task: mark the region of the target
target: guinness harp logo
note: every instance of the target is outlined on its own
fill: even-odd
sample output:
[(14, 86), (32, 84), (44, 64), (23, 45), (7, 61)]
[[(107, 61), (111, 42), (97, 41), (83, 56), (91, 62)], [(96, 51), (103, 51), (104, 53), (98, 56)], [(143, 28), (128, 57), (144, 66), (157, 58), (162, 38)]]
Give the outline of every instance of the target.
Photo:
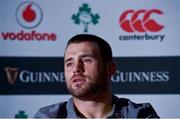
[(17, 78), (18, 74), (18, 68), (6, 67), (5, 66), (5, 71), (7, 76), (8, 82), (13, 85), (15, 82)]

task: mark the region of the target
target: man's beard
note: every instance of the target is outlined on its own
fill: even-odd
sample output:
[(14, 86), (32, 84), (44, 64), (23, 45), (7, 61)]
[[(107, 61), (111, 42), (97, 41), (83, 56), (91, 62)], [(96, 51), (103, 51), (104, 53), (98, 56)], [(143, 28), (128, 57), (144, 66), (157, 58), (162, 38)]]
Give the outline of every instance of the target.
[(75, 89), (71, 87), (73, 86), (69, 86), (68, 89), (71, 95), (72, 94), (74, 97), (79, 98), (87, 98), (85, 97), (89, 98), (88, 97), (95, 94), (99, 89), (99, 85), (96, 81), (96, 83), (89, 82), (89, 84), (85, 84), (85, 86), (78, 87)]
[(68, 85), (70, 86), (67, 86), (69, 93), (73, 95), (75, 97), (81, 99), (89, 99), (96, 95), (98, 93), (102, 93), (100, 92), (104, 91), (105, 87), (106, 89), (108, 85), (107, 83), (108, 83), (107, 79), (103, 79), (101, 80), (97, 80), (94, 82), (85, 82), (89, 84), (85, 84), (85, 86), (78, 87), (75, 89), (71, 87), (73, 86)]

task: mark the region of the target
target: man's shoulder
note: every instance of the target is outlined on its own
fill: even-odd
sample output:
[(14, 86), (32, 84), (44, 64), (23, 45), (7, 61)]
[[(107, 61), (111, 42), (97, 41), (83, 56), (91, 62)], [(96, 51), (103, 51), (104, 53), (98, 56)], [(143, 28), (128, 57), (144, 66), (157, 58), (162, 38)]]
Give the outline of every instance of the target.
[(61, 113), (65, 114), (66, 112), (66, 105), (67, 101), (63, 101), (65, 102), (62, 102), (46, 106), (39, 109), (37, 113), (36, 113), (34, 117), (37, 118), (56, 118), (59, 113), (59, 110), (61, 110)]
[(115, 97), (115, 101), (116, 105), (123, 107), (132, 108), (138, 109), (139, 108), (143, 108), (152, 107), (150, 103), (136, 103), (127, 98), (121, 98)]
[(116, 102), (116, 106), (119, 108), (115, 108), (122, 111), (120, 112), (126, 113), (128, 117), (134, 117), (132, 118), (136, 117), (141, 118), (148, 117), (152, 117), (157, 118), (159, 117), (154, 109), (150, 103), (136, 103), (130, 100), (131, 99), (124, 98), (120, 98), (116, 97), (115, 102)]
[(129, 108), (139, 108), (144, 107), (142, 108), (151, 107), (151, 104), (147, 102), (145, 103), (138, 103), (134, 102), (127, 98), (119, 98), (119, 103), (123, 103), (125, 107), (126, 106)]

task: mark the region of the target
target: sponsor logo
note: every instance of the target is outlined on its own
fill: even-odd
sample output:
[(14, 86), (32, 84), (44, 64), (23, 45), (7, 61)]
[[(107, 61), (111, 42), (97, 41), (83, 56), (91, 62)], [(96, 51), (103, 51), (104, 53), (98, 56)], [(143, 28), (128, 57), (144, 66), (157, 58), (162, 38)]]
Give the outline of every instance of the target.
[(2, 32), (1, 34), (4, 40), (8, 40), (8, 39), (12, 40), (16, 40), (23, 41), (23, 40), (28, 41), (35, 41), (33, 40), (40, 41), (56, 41), (57, 37), (55, 33), (42, 33), (35, 31), (37, 30), (33, 30), (30, 32), (26, 32), (23, 30), (19, 31), (21, 32)]
[(19, 75), (19, 78), (22, 83), (48, 83), (46, 82), (51, 83), (55, 83), (59, 82), (60, 83), (65, 82), (64, 77), (64, 72), (35, 72), (27, 70), (22, 70)]
[(38, 72), (27, 70), (20, 70), (16, 67), (5, 67), (5, 70), (7, 78), (9, 84), (14, 85), (17, 80), (19, 81), (17, 82), (24, 83), (55, 83), (60, 82), (58, 83), (63, 83), (65, 82), (64, 77), (64, 72)]
[(43, 17), (42, 18), (43, 14), (42, 9), (40, 7), (37, 3), (28, 1), (29, 2), (24, 2), (20, 4), (17, 8), (16, 13), (16, 17), (17, 23), (23, 28), (28, 29), (32, 29), (34, 30), (30, 31), (21, 30), (17, 32), (1, 32), (0, 36), (1, 34), (2, 39), (6, 40), (10, 40), (15, 41), (13, 40), (24, 41), (55, 41), (57, 40), (57, 36), (56, 33), (40, 32), (35, 30), (34, 28), (38, 26), (41, 22)]
[[(15, 68), (11, 67), (5, 67), (5, 71), (7, 75), (7, 77), (9, 84), (14, 85), (17, 79), (19, 80), (18, 82), (27, 84), (28, 83), (64, 83), (65, 81), (64, 72), (36, 72), (28, 70), (22, 70), (20, 71), (16, 66)], [(142, 82), (168, 82), (170, 79), (169, 72), (167, 71), (159, 71), (137, 72), (120, 72), (118, 69), (115, 74), (112, 77), (112, 82), (116, 83), (117, 82), (129, 83)]]
[[(145, 10), (146, 9), (135, 10), (129, 9), (131, 10), (126, 10), (126, 11), (122, 13), (119, 19), (119, 23), (121, 28), (126, 32), (130, 33), (132, 34), (125, 35), (121, 35), (119, 36), (119, 40), (123, 41), (136, 40), (140, 41), (143, 40), (154, 40), (163, 41), (165, 37), (165, 35), (157, 34), (159, 32), (163, 30), (165, 26), (157, 22), (158, 21), (150, 16), (156, 15), (160, 16), (164, 14), (163, 13), (161, 10), (157, 9)], [(139, 34), (136, 34), (134, 33), (138, 33)]]
[(89, 24), (93, 23), (91, 24), (96, 25), (98, 23), (99, 23), (100, 16), (97, 14), (95, 14), (91, 13), (91, 9), (88, 4), (83, 4), (80, 8), (79, 6), (79, 10), (77, 14), (73, 14), (72, 16), (72, 20), (74, 20), (74, 23), (78, 25), (80, 25), (80, 23), (82, 23), (84, 27), (84, 32), (88, 32), (88, 28)]
[(41, 23), (42, 19), (42, 11), (40, 7), (37, 3), (33, 2), (25, 2), (21, 3), (18, 7), (16, 11), (16, 17), (17, 21), (22, 27), (27, 28), (34, 28), (36, 27)]
[(118, 69), (115, 74), (114, 76), (113, 74), (112, 81), (116, 83), (116, 82), (129, 83), (145, 82), (151, 82), (149, 83), (158, 82), (168, 82), (170, 79), (169, 73), (170, 74), (168, 71), (152, 71), (144, 72), (146, 71), (140, 72), (120, 72)]
[(19, 110), (17, 114), (15, 114), (15, 119), (28, 119), (28, 116), (24, 110)]
[[(148, 31), (153, 32), (157, 32), (163, 29), (165, 27), (162, 25), (158, 24), (155, 20), (150, 18), (150, 17), (152, 14), (156, 14), (160, 15), (164, 13), (163, 12), (157, 9), (147, 10), (141, 9), (143, 10), (136, 10), (138, 11), (132, 10), (128, 10), (124, 12), (121, 16), (119, 21), (122, 28), (124, 30), (127, 32), (136, 32), (134, 31), (141, 32), (146, 32)], [(141, 14), (143, 14), (143, 17), (140, 19), (138, 19)], [(129, 15), (131, 15), (130, 19), (127, 19), (128, 14)]]
[(5, 69), (4, 69), (6, 73), (6, 74), (9, 84), (12, 84), (13, 85), (16, 81), (18, 74), (18, 68), (9, 67), (5, 67)]

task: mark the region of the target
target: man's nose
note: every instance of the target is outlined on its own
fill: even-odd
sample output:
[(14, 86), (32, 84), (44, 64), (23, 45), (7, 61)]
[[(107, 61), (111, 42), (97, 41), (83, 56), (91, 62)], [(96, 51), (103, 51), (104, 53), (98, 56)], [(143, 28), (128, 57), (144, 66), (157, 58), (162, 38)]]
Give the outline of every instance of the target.
[(73, 73), (80, 73), (84, 72), (84, 64), (82, 60), (78, 60), (75, 64), (74, 70)]

